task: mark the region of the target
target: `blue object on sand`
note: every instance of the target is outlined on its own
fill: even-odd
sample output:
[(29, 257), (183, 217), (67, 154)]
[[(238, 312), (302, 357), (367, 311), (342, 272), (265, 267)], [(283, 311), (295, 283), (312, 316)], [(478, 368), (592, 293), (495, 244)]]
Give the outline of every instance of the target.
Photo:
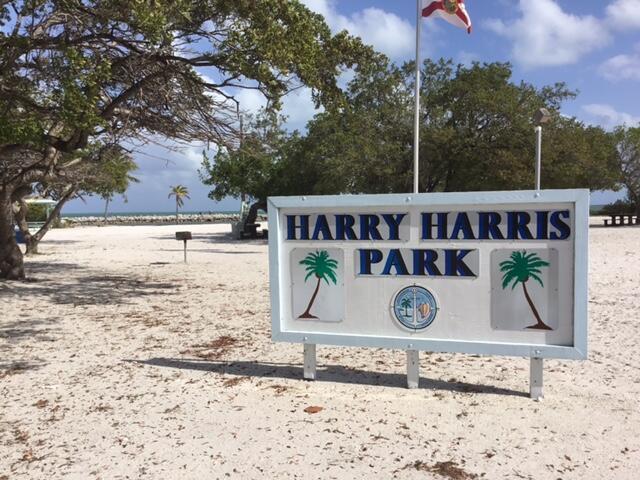
[(14, 229), (15, 233), (16, 241), (18, 244), (25, 244), (23, 233), (17, 228)]

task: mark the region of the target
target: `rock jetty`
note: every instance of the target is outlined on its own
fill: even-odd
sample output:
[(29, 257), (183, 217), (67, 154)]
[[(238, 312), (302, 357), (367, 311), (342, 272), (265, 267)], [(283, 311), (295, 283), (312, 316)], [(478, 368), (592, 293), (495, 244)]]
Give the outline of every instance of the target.
[[(63, 217), (62, 221), (67, 227), (86, 226), (109, 225), (161, 225), (176, 224), (176, 219), (174, 215), (139, 215), (119, 216), (108, 216), (105, 223), (104, 217), (96, 216), (70, 217)], [(177, 223), (182, 224), (225, 223), (237, 222), (240, 217), (236, 214), (207, 213), (200, 213), (196, 214), (180, 214)]]

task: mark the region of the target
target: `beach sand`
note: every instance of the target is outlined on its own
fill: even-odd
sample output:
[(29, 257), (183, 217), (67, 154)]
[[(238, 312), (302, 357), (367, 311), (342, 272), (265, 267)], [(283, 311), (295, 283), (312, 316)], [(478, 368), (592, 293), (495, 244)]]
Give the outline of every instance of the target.
[(51, 231), (41, 245), (42, 255), (27, 260), (28, 283), (0, 283), (0, 479), (214, 479), (344, 478), (471, 479), (638, 479), (640, 467), (640, 228), (590, 228), (589, 361), (545, 361), (545, 400), (536, 403), (528, 398), (529, 359), (422, 353), (420, 389), (406, 390), (404, 351), (318, 346), (318, 381), (302, 381), (302, 346), (271, 343), (267, 249), (265, 241), (235, 242), (228, 237), (229, 225), (179, 226), (179, 230), (193, 230), (194, 240), (189, 243), (189, 265), (182, 264), (182, 244), (173, 239), (176, 226), (92, 227)]

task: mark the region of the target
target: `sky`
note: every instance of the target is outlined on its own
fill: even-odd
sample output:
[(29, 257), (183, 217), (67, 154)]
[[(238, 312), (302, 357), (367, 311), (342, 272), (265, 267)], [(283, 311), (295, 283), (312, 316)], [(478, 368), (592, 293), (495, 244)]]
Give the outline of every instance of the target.
[[(466, 0), (465, 4), (473, 24), (472, 35), (439, 19), (422, 20), (421, 58), (451, 58), (457, 63), (508, 61), (513, 65), (514, 81), (524, 80), (539, 87), (563, 81), (580, 93), (576, 99), (565, 104), (562, 113), (608, 129), (621, 124), (636, 126), (640, 120), (640, 0)], [(176, 203), (167, 197), (171, 186), (179, 183), (188, 187), (191, 198), (184, 204), (187, 211), (237, 210), (239, 201), (231, 199), (216, 203), (206, 196), (210, 189), (201, 183), (197, 172), (202, 158), (202, 146), (166, 149), (159, 145), (147, 145), (136, 149), (135, 159), (140, 168), (135, 174), (141, 182), (128, 189), (127, 201), (118, 197), (112, 202), (111, 212), (173, 211)], [(311, 9), (323, 15), (334, 33), (346, 29), (398, 63), (415, 59), (416, 0), (300, 0)], [(307, 89), (302, 89), (285, 98), (283, 113), (288, 116), (288, 129), (303, 129), (315, 112)], [(63, 213), (99, 212), (105, 207), (101, 199), (91, 197), (70, 202)], [(266, 103), (259, 93), (247, 90), (239, 95), (242, 110), (254, 112)], [(621, 195), (606, 192), (592, 194), (592, 204), (607, 203)]]

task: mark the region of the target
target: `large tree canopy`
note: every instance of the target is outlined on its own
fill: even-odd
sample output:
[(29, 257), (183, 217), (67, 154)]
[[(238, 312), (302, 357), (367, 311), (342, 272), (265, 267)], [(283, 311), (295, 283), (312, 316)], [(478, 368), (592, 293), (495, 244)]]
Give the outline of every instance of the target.
[[(542, 188), (589, 188), (595, 190), (614, 187), (618, 179), (615, 137), (601, 128), (586, 126), (575, 119), (561, 116), (560, 111), (563, 102), (576, 96), (561, 83), (541, 88), (511, 81), (511, 66), (499, 63), (454, 66), (450, 60), (437, 62), (425, 61), (422, 71), (424, 80), (421, 92), (420, 191), (453, 191), (525, 189), (534, 187), (534, 112), (543, 106), (553, 112), (553, 120), (544, 126)], [(264, 125), (256, 128), (249, 142), (240, 151), (220, 153), (213, 166), (205, 165), (209, 173), (207, 183), (215, 186), (212, 194), (215, 198), (244, 192), (263, 202), (268, 195), (408, 192), (412, 190), (413, 150), (413, 65), (409, 63), (399, 67), (389, 64), (383, 57), (360, 70), (347, 89), (347, 103), (344, 108), (323, 112), (310, 121), (306, 136), (287, 134), (273, 123), (271, 129), (279, 135), (263, 135)], [(241, 176), (240, 170), (251, 169), (251, 175)], [(282, 178), (295, 179), (286, 183)]]
[(24, 276), (21, 257), (14, 241), (10, 218), (11, 204), (31, 183), (49, 180), (83, 161), (77, 154), (91, 142), (120, 143), (128, 140), (164, 137), (184, 142), (201, 141), (233, 145), (236, 131), (236, 106), (233, 95), (243, 88), (259, 89), (275, 107), (284, 93), (300, 84), (310, 86), (314, 100), (327, 106), (339, 104), (342, 96), (335, 79), (343, 68), (355, 67), (372, 52), (345, 32), (333, 36), (321, 16), (314, 14), (295, 0), (176, 0), (134, 1), (113, 0), (19, 1), (3, 2), (0, 8), (0, 278), (19, 278)]
[[(618, 155), (618, 160), (621, 173), (621, 182), (627, 191), (627, 205), (633, 208), (636, 215), (640, 216), (640, 126), (636, 127), (619, 127), (615, 132), (617, 141)], [(618, 214), (621, 208), (619, 208)]]

